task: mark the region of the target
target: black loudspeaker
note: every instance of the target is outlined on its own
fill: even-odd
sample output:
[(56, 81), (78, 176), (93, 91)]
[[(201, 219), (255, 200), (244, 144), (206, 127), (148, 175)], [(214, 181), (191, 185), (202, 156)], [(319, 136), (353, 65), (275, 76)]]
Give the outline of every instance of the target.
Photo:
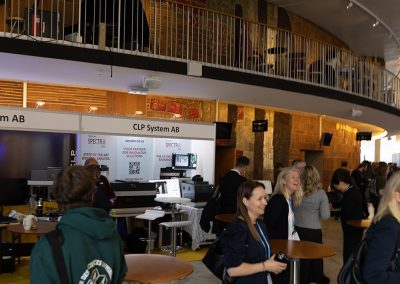
[(372, 132), (357, 132), (356, 137), (356, 141), (368, 140), (368, 141), (372, 139)]
[(326, 146), (330, 146), (333, 134), (331, 133), (324, 132), (322, 135), (321, 140), (321, 145)]

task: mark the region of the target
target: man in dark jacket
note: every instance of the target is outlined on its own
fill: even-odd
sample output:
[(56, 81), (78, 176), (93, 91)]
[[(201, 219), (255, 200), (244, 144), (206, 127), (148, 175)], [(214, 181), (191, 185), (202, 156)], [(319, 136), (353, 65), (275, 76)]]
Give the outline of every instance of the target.
[(237, 201), (237, 192), (240, 184), (246, 180), (244, 176), (246, 172), (247, 167), (250, 161), (246, 156), (241, 156), (236, 160), (235, 167), (227, 172), (222, 179), (219, 186), (220, 194), (220, 205), (221, 207), (220, 212), (216, 212), (219, 214), (224, 213), (236, 213)]

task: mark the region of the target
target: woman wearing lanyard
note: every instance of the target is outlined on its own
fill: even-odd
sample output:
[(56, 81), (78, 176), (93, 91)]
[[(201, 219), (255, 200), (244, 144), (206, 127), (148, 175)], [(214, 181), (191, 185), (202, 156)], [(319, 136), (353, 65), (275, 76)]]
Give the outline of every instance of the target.
[(226, 231), (221, 236), (221, 243), (228, 275), (236, 278), (236, 284), (247, 283), (257, 284), (255, 283), (266, 284), (269, 278), (269, 272), (277, 274), (286, 269), (286, 264), (278, 262), (274, 260), (275, 255), (271, 255), (271, 251), (267, 234), (263, 223), (260, 219), (264, 213), (265, 207), (267, 204), (266, 194), (264, 189), (261, 184), (251, 181), (246, 181), (240, 185), (237, 197), (237, 212), (238, 218), (235, 222), (230, 224)]
[[(283, 239), (300, 240), (294, 226), (295, 218), (294, 220), (293, 206), (300, 205), (303, 193), (301, 188), (300, 175), (299, 171), (295, 168), (290, 167), (282, 170), (278, 176), (273, 194), (265, 211), (264, 220), (270, 239)], [(288, 271), (276, 276), (272, 275), (273, 283), (289, 283), (289, 275)]]

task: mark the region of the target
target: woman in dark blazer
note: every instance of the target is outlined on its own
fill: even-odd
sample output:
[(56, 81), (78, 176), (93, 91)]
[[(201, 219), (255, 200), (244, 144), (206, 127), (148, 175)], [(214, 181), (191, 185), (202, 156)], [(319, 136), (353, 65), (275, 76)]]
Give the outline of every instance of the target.
[[(377, 213), (374, 218), (371, 226), (367, 234), (367, 248), (364, 263), (362, 270), (365, 283), (377, 283), (394, 284), (400, 283), (400, 249), (399, 245), (400, 237), (400, 173), (395, 173), (388, 181), (385, 187), (384, 192), (379, 205)], [(397, 264), (397, 269), (392, 270), (391, 266), (393, 262)]]
[[(294, 217), (293, 206), (300, 204), (303, 193), (301, 186), (300, 175), (298, 170), (292, 167), (284, 169), (279, 173), (273, 195), (272, 196), (266, 208), (265, 212), (264, 219), (270, 239), (294, 239), (297, 234), (294, 225), (295, 222)], [(282, 273), (276, 275), (272, 274), (272, 279), (274, 284), (284, 284), (289, 283), (289, 271), (287, 270)]]
[(358, 245), (362, 238), (363, 230), (347, 224), (347, 220), (362, 220), (364, 215), (362, 196), (358, 189), (355, 185), (349, 171), (340, 167), (333, 174), (331, 182), (335, 189), (343, 193), (343, 197), (340, 203), (341, 210), (340, 211), (341, 224), (343, 232), (343, 264), (348, 259), (353, 251)]
[(268, 283), (268, 275), (271, 273), (280, 273), (285, 269), (287, 265), (274, 260), (274, 255), (272, 255), (268, 237), (265, 226), (261, 220), (267, 202), (265, 190), (260, 183), (250, 181), (246, 181), (240, 185), (237, 197), (237, 221), (231, 223), (227, 229), (221, 234), (221, 244), (228, 275), (236, 278), (235, 284), (245, 284), (249, 283), (256, 284), (264, 284)]

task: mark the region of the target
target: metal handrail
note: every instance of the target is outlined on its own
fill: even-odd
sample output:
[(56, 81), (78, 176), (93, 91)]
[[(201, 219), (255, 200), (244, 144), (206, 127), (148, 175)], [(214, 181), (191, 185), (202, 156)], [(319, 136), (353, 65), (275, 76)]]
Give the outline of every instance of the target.
[(400, 108), (399, 92), (400, 80), (397, 76), (379, 65), (364, 58), (356, 56), (350, 51), (280, 29), (208, 9), (181, 4), (174, 1), (160, 0), (58, 0), (45, 1), (28, 0), (5, 1), (3, 7), (4, 15), (3, 28), (0, 32), (1, 36), (95, 49), (109, 49), (116, 52), (187, 62), (196, 61), (207, 66), (238, 71), (310, 84), (360, 96)]

